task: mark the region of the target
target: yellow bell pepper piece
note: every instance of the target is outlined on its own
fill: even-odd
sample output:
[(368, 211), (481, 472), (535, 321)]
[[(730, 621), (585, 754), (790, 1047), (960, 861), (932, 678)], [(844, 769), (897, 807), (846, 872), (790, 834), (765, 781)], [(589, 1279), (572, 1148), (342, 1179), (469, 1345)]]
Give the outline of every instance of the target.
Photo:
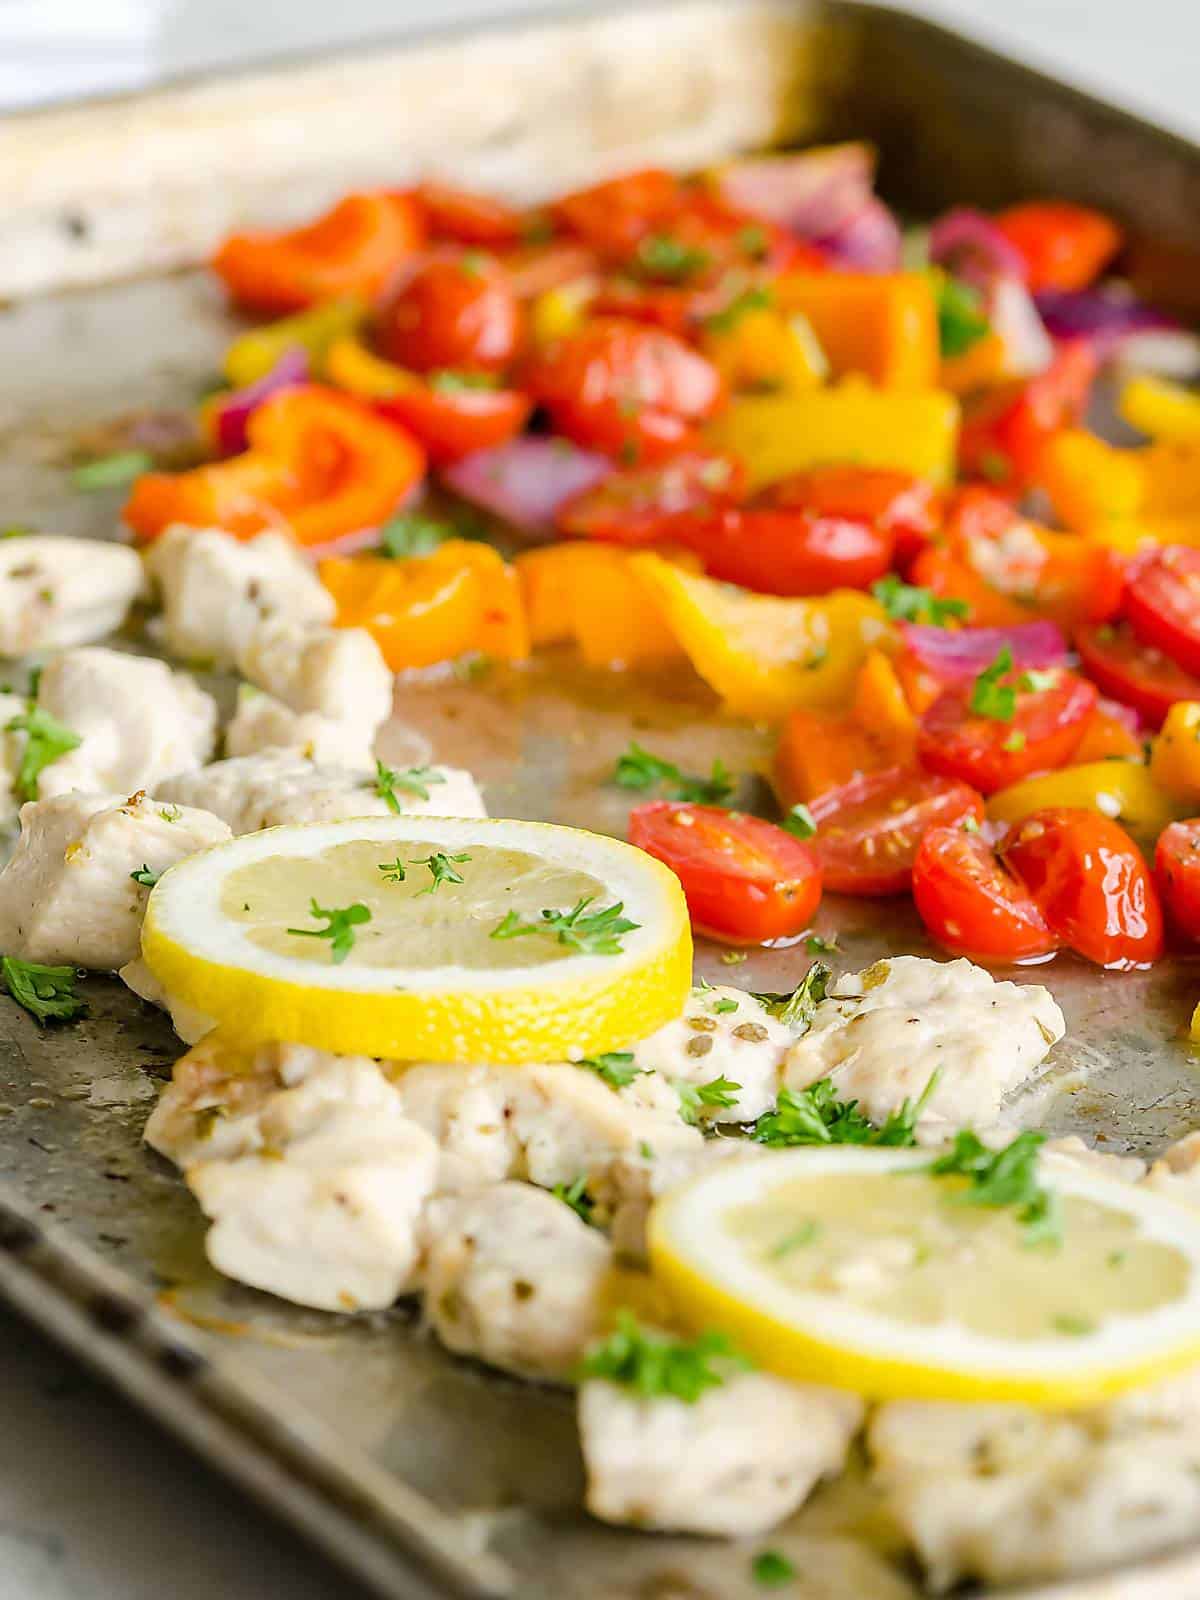
[(592, 279), (585, 278), (546, 290), (533, 300), (529, 314), (529, 328), (533, 342), (537, 345), (545, 345), (577, 331), (585, 320), (589, 303), (594, 296), (595, 286)]
[(1082, 429), (1066, 429), (1054, 436), (1047, 444), (1040, 465), (1041, 481), (1061, 521), (1071, 530), (1084, 533), (1097, 532), (1107, 527), (1124, 528), (1140, 512), (1143, 494), (1143, 475), (1138, 452), (1114, 447), (1097, 436)]
[(313, 364), (313, 376), (321, 374), (325, 353), (336, 338), (359, 327), (366, 320), (367, 308), (361, 301), (346, 299), (323, 303), (301, 313), (252, 329), (235, 340), (226, 351), (224, 362), (225, 375), (233, 387), (241, 388), (266, 375), (289, 348), (301, 347), (308, 352)]
[(860, 372), (883, 387), (919, 390), (933, 387), (938, 381), (940, 353), (936, 297), (928, 275), (919, 272), (886, 274), (832, 272), (789, 274), (776, 281), (775, 297), (784, 312), (800, 312), (809, 322), (836, 375)]
[(1024, 780), (994, 794), (987, 803), (988, 818), (1015, 824), (1034, 811), (1045, 807), (1060, 806), (1094, 809), (1121, 822), (1143, 849), (1150, 852), (1161, 830), (1183, 813), (1140, 761), (1106, 760), (1067, 767)]
[(420, 380), (411, 372), (375, 355), (355, 333), (347, 333), (334, 338), (325, 355), (325, 375), (328, 382), (342, 390), (368, 400), (382, 399), (420, 387)]
[(669, 625), (698, 674), (721, 696), (731, 713), (757, 719), (777, 720), (796, 707), (831, 709), (847, 706), (853, 693), (858, 673), (870, 650), (893, 637), (884, 612), (877, 602), (858, 591), (839, 590), (817, 599), (791, 599), (762, 595), (687, 572), (651, 553), (633, 555), (630, 565), (657, 597)]
[(1143, 487), (1141, 511), (1145, 517), (1187, 517), (1200, 518), (1200, 436), (1189, 441), (1163, 440), (1135, 452), (1141, 468)]
[(656, 596), (632, 569), (630, 551), (589, 542), (550, 545), (522, 553), (515, 561), (533, 645), (576, 642), (584, 661), (593, 666), (633, 668), (683, 659), (682, 647), (667, 624)]
[(770, 390), (786, 393), (805, 392), (824, 382), (830, 368), (810, 323), (801, 314), (785, 315), (770, 306), (755, 306), (730, 315), (728, 322), (720, 313), (711, 320), (701, 339), (701, 350), (720, 371), (731, 393)]
[(833, 387), (792, 395), (745, 396), (734, 399), (706, 430), (711, 446), (731, 453), (745, 464), (751, 492), (819, 464), (844, 463), (899, 469), (944, 485), (953, 478), (959, 419), (958, 401), (947, 392), (931, 389), (900, 392), (877, 389), (862, 381), (850, 380)]
[(1153, 376), (1139, 376), (1131, 379), (1123, 386), (1119, 402), (1119, 414), (1131, 426), (1155, 440), (1180, 442), (1187, 441), (1200, 441), (1200, 396), (1182, 386)]
[(1200, 801), (1200, 701), (1179, 701), (1171, 707), (1153, 744), (1149, 771), (1158, 785), (1174, 798), (1192, 805)]

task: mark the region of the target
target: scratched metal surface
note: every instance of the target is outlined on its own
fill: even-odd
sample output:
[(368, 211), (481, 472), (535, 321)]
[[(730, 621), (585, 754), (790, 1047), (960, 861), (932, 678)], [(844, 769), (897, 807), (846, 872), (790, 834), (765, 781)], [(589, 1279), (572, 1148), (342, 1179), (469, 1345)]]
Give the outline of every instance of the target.
[[(146, 1113), (179, 1048), (166, 1022), (112, 980), (86, 982), (90, 1013), (78, 1026), (43, 1033), (15, 1006), (0, 1003), (0, 1288), (259, 1494), (272, 1501), (386, 1596), (492, 1595), (534, 1600), (734, 1600), (752, 1595), (749, 1547), (636, 1536), (592, 1524), (581, 1512), (581, 1470), (569, 1396), (502, 1378), (446, 1356), (422, 1334), (411, 1306), (357, 1320), (304, 1311), (222, 1281), (203, 1262), (201, 1217), (175, 1174), (139, 1141)], [(232, 326), (207, 278), (186, 274), (0, 309), (0, 518), (63, 533), (112, 536), (118, 497), (73, 494), (66, 469), (82, 435), (122, 411), (190, 403), (212, 378)], [(428, 733), (440, 758), (478, 774), (492, 814), (555, 820), (621, 834), (626, 800), (603, 780), (631, 734), (695, 769), (717, 756), (749, 776), (743, 800), (752, 804), (769, 743), (763, 730), (723, 721), (695, 682), (636, 687), (545, 657), (529, 670), (401, 686), (396, 715)], [(1200, 964), (1169, 962), (1144, 975), (1106, 975), (1064, 957), (1031, 976), (1047, 982), (1066, 1011), (1070, 1034), (1018, 1109), (1029, 1123), (1150, 1154), (1199, 1123), (1197, 1064), (1182, 1033), (1200, 989)], [(854, 1471), (768, 1541), (795, 1559), (799, 1600), (893, 1600), (919, 1591)], [(838, 966), (858, 966), (889, 952), (927, 950), (909, 905), (826, 902), (820, 931), (839, 934)], [(756, 952), (736, 973), (752, 989), (789, 988), (807, 963), (799, 952)], [(729, 975), (713, 949), (700, 947), (697, 970), (712, 979)], [(1180, 1570), (1157, 1592), (1179, 1594)]]

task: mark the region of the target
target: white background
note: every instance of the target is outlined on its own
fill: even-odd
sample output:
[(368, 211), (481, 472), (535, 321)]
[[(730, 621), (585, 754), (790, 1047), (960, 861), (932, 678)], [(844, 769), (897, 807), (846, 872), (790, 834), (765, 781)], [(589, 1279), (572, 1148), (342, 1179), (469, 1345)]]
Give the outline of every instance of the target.
[[(0, 1600), (350, 1600), (357, 1587), (329, 1569), (132, 1411), (45, 1346), (40, 1337), (0, 1312)], [(552, 8), (547, 0), (304, 0), (0, 0), (0, 108), (135, 87), (169, 75), (469, 19)], [(1185, 132), (1200, 134), (1196, 73), (1200, 58), (1200, 0), (946, 0), (913, 8), (966, 26), (982, 37)], [(581, 0), (558, 0), (561, 10), (577, 8)]]

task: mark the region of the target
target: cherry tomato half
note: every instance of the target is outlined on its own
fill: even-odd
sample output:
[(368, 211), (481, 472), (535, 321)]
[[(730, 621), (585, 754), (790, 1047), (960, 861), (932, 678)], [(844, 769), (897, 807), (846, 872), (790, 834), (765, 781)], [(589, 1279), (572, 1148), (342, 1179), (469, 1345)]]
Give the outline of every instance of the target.
[(415, 194), (425, 212), (431, 235), (470, 245), (499, 247), (521, 242), (525, 234), (526, 218), (522, 212), (495, 198), (432, 181), (419, 184)]
[(495, 447), (507, 442), (522, 430), (532, 410), (532, 400), (521, 391), (468, 386), (443, 388), (436, 383), (402, 392), (376, 403), (380, 413), (402, 423), (423, 444), (431, 461), (440, 466), (450, 464), (477, 450)]
[(695, 927), (725, 941), (755, 943), (794, 935), (809, 927), (821, 897), (821, 874), (813, 850), (772, 822), (711, 806), (662, 801), (639, 806), (630, 813), (629, 841), (664, 863), (680, 878)]
[(904, 568), (936, 533), (942, 518), (941, 494), (930, 481), (902, 471), (830, 463), (781, 480), (765, 492), (762, 502), (781, 509), (802, 509), (824, 516), (864, 519), (895, 537), (895, 561)]
[(1155, 878), (1170, 924), (1186, 939), (1193, 942), (1200, 941), (1200, 818), (1171, 823), (1158, 838), (1154, 863)]
[(1200, 699), (1200, 677), (1194, 677), (1155, 647), (1140, 642), (1127, 622), (1089, 624), (1076, 629), (1074, 639), (1084, 669), (1106, 695), (1135, 709), (1150, 727), (1158, 728), (1175, 701)]
[(889, 571), (895, 537), (865, 518), (819, 514), (803, 510), (778, 510), (767, 507), (730, 508), (684, 513), (663, 522), (660, 531), (663, 540), (698, 553), (708, 575), (762, 593), (790, 596), (821, 595), (837, 588), (866, 588)]
[(918, 732), (918, 757), (928, 770), (969, 783), (987, 795), (1035, 772), (1055, 768), (1067, 762), (1080, 742), (1098, 697), (1095, 685), (1064, 669), (1055, 669), (1048, 687), (1028, 690), (1021, 688), (1022, 673), (1008, 674), (998, 687), (1011, 689), (1015, 698), (1012, 717), (1004, 719), (971, 711), (974, 682), (947, 689), (923, 715)]
[(1030, 893), (1006, 868), (981, 833), (966, 831), (960, 827), (929, 829), (922, 839), (913, 865), (912, 892), (917, 911), (933, 939), (954, 953), (988, 961), (1010, 962), (1051, 954), (1058, 942)]
[(1183, 546), (1166, 546), (1156, 550), (1147, 558), (1136, 562), (1131, 571), (1124, 599), (1124, 613), (1140, 641), (1163, 652), (1188, 673), (1200, 673), (1200, 549)]
[(513, 359), (522, 333), (518, 300), (503, 268), (493, 258), (479, 251), (441, 253), (427, 259), (411, 273), (403, 276), (379, 307), (374, 328), (374, 342), (380, 354), (398, 365), (422, 373), (437, 370), (472, 372), (499, 371)]
[(552, 206), (553, 213), (562, 226), (600, 254), (610, 259), (623, 261), (634, 251), (642, 238), (677, 209), (680, 191), (679, 178), (665, 170), (650, 168), (628, 173), (562, 197)]
[(1081, 956), (1103, 967), (1125, 969), (1151, 963), (1163, 953), (1163, 917), (1157, 892), (1146, 862), (1128, 834), (1115, 821), (1092, 809), (1062, 807), (1035, 811), (1019, 825), (1004, 846), (1005, 861), (1030, 891), (1052, 932)]
[(826, 888), (835, 892), (872, 897), (901, 893), (909, 886), (918, 846), (930, 827), (954, 825), (969, 817), (981, 822), (985, 812), (980, 796), (965, 784), (911, 768), (895, 767), (859, 776), (811, 801), (810, 810), (818, 830), (812, 842)]
[(680, 455), (661, 466), (613, 472), (598, 484), (569, 499), (560, 509), (555, 520), (559, 531), (569, 537), (587, 537), (607, 542), (635, 546), (667, 542), (670, 519), (680, 512), (723, 506), (738, 497), (745, 475), (739, 464), (728, 457), (700, 453)]
[(1086, 409), (1097, 367), (1096, 356), (1087, 340), (1063, 341), (1050, 365), (1043, 373), (1024, 381), (984, 391), (965, 406), (959, 448), (959, 464), (964, 475), (993, 479), (1014, 487), (1027, 487), (1036, 481), (1044, 445), (1054, 433), (1079, 421)]

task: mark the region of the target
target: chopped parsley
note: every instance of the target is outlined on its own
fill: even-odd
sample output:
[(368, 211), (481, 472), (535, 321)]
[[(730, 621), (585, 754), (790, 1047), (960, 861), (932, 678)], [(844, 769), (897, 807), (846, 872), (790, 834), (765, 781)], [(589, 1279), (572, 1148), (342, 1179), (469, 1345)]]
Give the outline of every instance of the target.
[(685, 282), (707, 269), (712, 259), (707, 251), (690, 245), (668, 234), (648, 234), (639, 242), (635, 254), (635, 266), (640, 276), (662, 282), (675, 283)]
[(643, 792), (664, 784), (670, 784), (673, 799), (720, 806), (733, 795), (736, 785), (729, 772), (719, 758), (715, 760), (708, 778), (684, 774), (675, 764), (658, 757), (632, 741), (616, 763), (612, 780), (620, 787)]
[(1009, 722), (1015, 715), (1017, 690), (1014, 685), (1003, 683), (1002, 679), (1014, 669), (1011, 649), (1006, 645), (1001, 648), (992, 662), (978, 674), (971, 687), (970, 708), (972, 714), (994, 720)]
[(770, 309), (773, 303), (771, 291), (760, 284), (744, 289), (732, 297), (722, 309), (704, 318), (704, 329), (711, 333), (724, 333), (732, 330), (745, 315), (753, 311)]
[(588, 913), (586, 908), (593, 903), (595, 896), (583, 896), (568, 912), (542, 908), (539, 921), (523, 921), (516, 911), (510, 911), (490, 934), (492, 939), (505, 939), (536, 934), (554, 934), (558, 943), (581, 953), (612, 955), (622, 952), (621, 938), (624, 934), (636, 930), (640, 925), (623, 916), (623, 901)]
[(404, 882), (407, 876), (405, 863), (397, 856), (394, 861), (387, 863), (377, 863), (377, 868), (387, 882)]
[(86, 1009), (85, 1003), (74, 994), (78, 971), (72, 966), (52, 966), (26, 962), (5, 955), (0, 961), (0, 973), (11, 997), (39, 1022), (72, 1020)]
[(1018, 752), (1024, 748), (1028, 738), (1022, 729), (1013, 729), (1003, 742), (1001, 747), (1005, 752), (1014, 753)]
[(172, 804), (159, 810), (159, 816), (162, 821), (173, 824), (181, 820), (183, 814), (181, 808), (177, 805)]
[(906, 1099), (878, 1128), (859, 1110), (857, 1101), (840, 1101), (833, 1083), (827, 1078), (819, 1080), (802, 1091), (780, 1090), (775, 1111), (766, 1113), (758, 1119), (753, 1132), (755, 1141), (771, 1147), (787, 1147), (817, 1144), (852, 1144), (891, 1147), (910, 1146), (915, 1143), (916, 1124), (938, 1081), (939, 1074), (934, 1072), (915, 1104)]
[(457, 537), (457, 530), (451, 523), (414, 512), (401, 512), (380, 527), (380, 553), (393, 559), (401, 560), (430, 554), (447, 540)]
[(79, 466), (72, 475), (73, 486), (81, 492), (94, 492), (106, 489), (126, 486), (139, 476), (152, 468), (154, 464), (152, 456), (146, 451), (131, 450), (114, 453)]
[(695, 1124), (704, 1108), (728, 1108), (736, 1105), (736, 1096), (743, 1086), (720, 1075), (701, 1087), (680, 1081), (675, 1086), (680, 1100), (680, 1115), (686, 1123)]
[(431, 882), (419, 891), (418, 895), (433, 894), (443, 883), (452, 884), (460, 884), (464, 881), (462, 875), (456, 869), (456, 864), (469, 862), (472, 858), (469, 852), (450, 854), (443, 852), (433, 852), (428, 857), (410, 860), (409, 864), (427, 867), (431, 875)]
[(795, 1566), (784, 1556), (775, 1550), (766, 1550), (761, 1552), (754, 1558), (751, 1569), (754, 1582), (759, 1586), (765, 1588), (775, 1588), (791, 1582), (796, 1577)]
[(770, 1012), (786, 1025), (801, 1032), (807, 1031), (818, 1004), (825, 999), (831, 969), (822, 963), (814, 962), (794, 991), (789, 994), (759, 994), (755, 996)]
[(723, 965), (732, 966), (744, 964), (748, 958), (747, 952), (736, 950), (726, 950), (721, 953), (719, 959)]
[(568, 1206), (586, 1223), (591, 1224), (594, 1203), (587, 1194), (586, 1189), (587, 1179), (585, 1174), (580, 1174), (569, 1186), (564, 1183), (553, 1185), (551, 1194)]
[(1038, 1152), (1045, 1139), (1041, 1133), (1026, 1130), (1001, 1149), (993, 1152), (970, 1129), (957, 1132), (953, 1146), (926, 1169), (935, 1176), (959, 1176), (968, 1179), (968, 1186), (954, 1198), (960, 1203), (993, 1208), (1014, 1207), (1018, 1223), (1025, 1229), (1025, 1245), (1061, 1244), (1061, 1219), (1056, 1195), (1038, 1182)]
[(835, 937), (829, 940), (818, 934), (811, 934), (806, 937), (805, 946), (808, 953), (813, 955), (837, 953), (840, 948)]
[(808, 807), (801, 802), (791, 807), (782, 821), (781, 826), (788, 833), (800, 839), (810, 839), (817, 831), (817, 825)]
[(990, 323), (982, 307), (982, 296), (972, 285), (946, 275), (939, 275), (936, 286), (940, 351), (942, 356), (950, 358), (962, 355), (990, 332)]
[(810, 1218), (801, 1223), (787, 1234), (767, 1252), (767, 1258), (774, 1260), (783, 1258), (797, 1249), (806, 1247), (815, 1241), (822, 1231), (822, 1225), (818, 1220)]
[(135, 882), (147, 888), (153, 888), (161, 876), (161, 872), (150, 868), (147, 863), (143, 863), (141, 867), (131, 872), (129, 876)]
[(81, 744), (81, 738), (48, 712), (33, 705), (27, 712), (11, 719), (6, 725), (6, 732), (24, 731), (27, 737), (15, 783), (16, 791), (24, 801), (37, 800), (37, 780), (43, 769)]
[(578, 1066), (594, 1073), (614, 1090), (629, 1086), (637, 1076), (642, 1075), (642, 1070), (635, 1065), (635, 1057), (633, 1051), (612, 1051), (593, 1057), (583, 1057), (577, 1062)]
[(710, 1330), (690, 1341), (645, 1330), (629, 1310), (621, 1310), (616, 1315), (614, 1331), (587, 1351), (576, 1372), (577, 1379), (599, 1378), (625, 1387), (646, 1399), (669, 1397), (693, 1404), (708, 1390), (722, 1385), (735, 1373), (752, 1369), (753, 1363), (734, 1346), (725, 1334)]
[(355, 928), (371, 920), (371, 913), (367, 906), (357, 902), (343, 908), (321, 908), (314, 898), (310, 902), (310, 915), (316, 920), (326, 920), (327, 926), (322, 929), (301, 929), (290, 927), (286, 930), (292, 936), (326, 939), (330, 941), (332, 963), (337, 964), (344, 962), (354, 946), (356, 938)]
[(936, 626), (944, 626), (951, 620), (964, 620), (968, 613), (968, 604), (964, 600), (935, 595), (930, 589), (906, 584), (894, 572), (878, 580), (872, 585), (871, 594), (883, 607), (889, 618), (895, 621), (909, 621), (926, 623)]
[(445, 783), (445, 778), (433, 767), (417, 766), (406, 769), (391, 769), (377, 758), (376, 765), (375, 793), (384, 799), (390, 810), (397, 815), (401, 814), (402, 809), (396, 794), (397, 790), (425, 801), (429, 800), (429, 787)]
[(722, 997), (713, 1003), (712, 1009), (715, 1014), (726, 1014), (738, 1011), (738, 1001), (727, 997)]

